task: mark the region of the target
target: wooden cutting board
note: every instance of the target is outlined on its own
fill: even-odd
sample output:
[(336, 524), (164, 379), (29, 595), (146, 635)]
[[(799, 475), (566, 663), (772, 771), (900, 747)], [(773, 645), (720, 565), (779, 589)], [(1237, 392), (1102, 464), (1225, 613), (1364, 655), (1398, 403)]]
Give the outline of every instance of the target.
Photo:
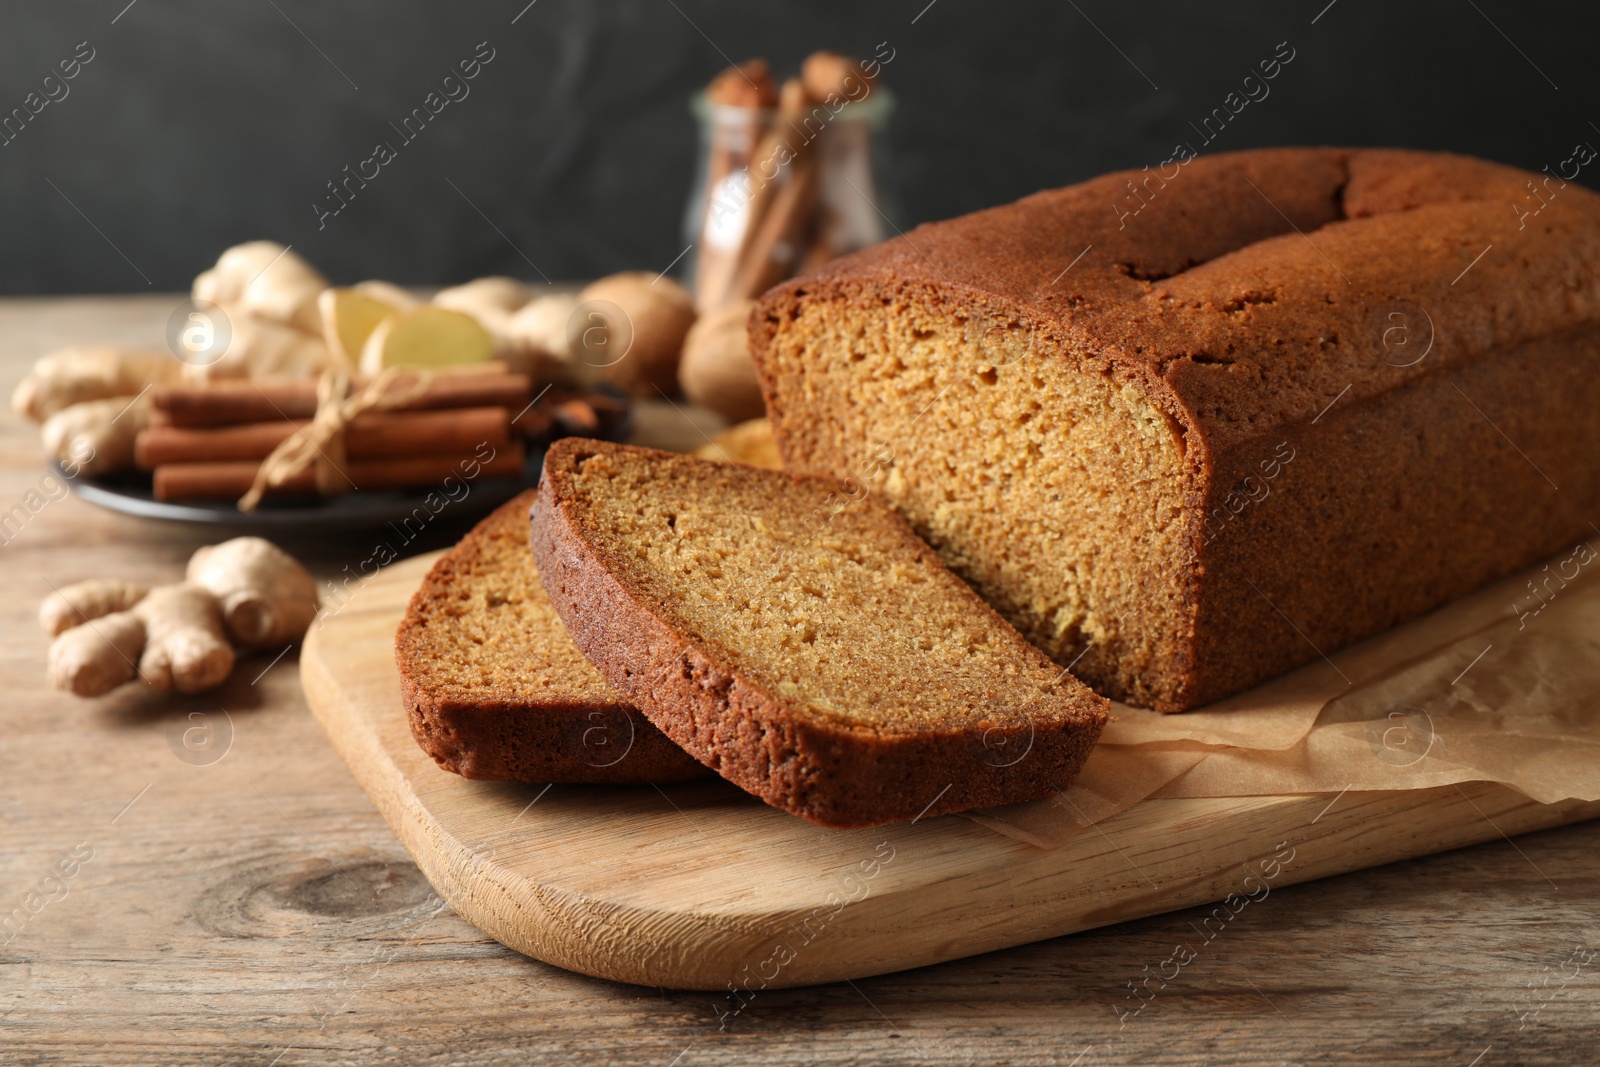
[(411, 739), (393, 659), (393, 635), (406, 603), (436, 554), (385, 568), (309, 633), (300, 664), (309, 703), (341, 756), (435, 888), (457, 912), (511, 948), (558, 966), (600, 977), (655, 986), (724, 990), (731, 1012), (754, 990), (836, 981), (925, 965), (1207, 902), (1229, 900), (1214, 912), (1218, 925), (1272, 888), (1600, 815), (1600, 803), (1537, 804), (1504, 787), (1481, 785), (1395, 792), (1144, 801), (1054, 850), (1036, 849), (955, 815), (867, 830), (828, 831), (771, 808), (720, 781), (665, 787), (543, 786), (468, 781), (438, 768)]

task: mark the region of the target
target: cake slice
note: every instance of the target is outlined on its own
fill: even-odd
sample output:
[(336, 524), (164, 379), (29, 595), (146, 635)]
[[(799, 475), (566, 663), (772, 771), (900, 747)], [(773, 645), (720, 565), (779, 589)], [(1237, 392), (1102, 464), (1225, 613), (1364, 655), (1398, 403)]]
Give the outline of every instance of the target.
[(661, 734), (604, 681), (572, 643), (545, 594), (528, 544), (527, 515), (535, 493), (530, 490), (497, 509), (436, 563), (411, 600), (396, 637), (396, 658), (412, 732), (419, 745), (444, 768), (472, 779), (553, 782), (630, 783), (679, 781), (708, 774), (705, 768)]
[(853, 485), (571, 437), (550, 448), (533, 514), (533, 549), (547, 592), (575, 642), (602, 674), (670, 738), (731, 782), (771, 804), (827, 827), (865, 826), (1049, 795), (1070, 784), (1106, 722), (1108, 705), (1025, 641), (937, 558), (901, 518)]

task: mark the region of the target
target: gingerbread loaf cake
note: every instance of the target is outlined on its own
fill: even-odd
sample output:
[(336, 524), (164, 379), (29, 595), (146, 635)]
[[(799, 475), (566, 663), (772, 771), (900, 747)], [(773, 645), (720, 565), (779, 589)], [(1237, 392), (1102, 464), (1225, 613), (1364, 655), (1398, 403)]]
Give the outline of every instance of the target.
[(1034, 644), (1107, 696), (1171, 712), (1205, 704), (1423, 612), (1595, 533), (1600, 517), (1600, 196), (1556, 177), (1451, 155), (1385, 150), (1282, 149), (1213, 156), (1109, 176), (919, 229), (769, 291), (751, 315), (751, 343), (785, 467), (834, 476), (884, 498)]
[(1030, 645), (942, 563), (898, 515), (871, 497), (846, 497), (839, 482), (570, 437), (549, 450), (532, 521), (533, 550), (550, 597), (577, 644), (606, 678), (673, 740), (730, 781), (771, 804), (828, 827), (866, 826), (1051, 795), (1070, 784), (1107, 721), (1106, 703)]
[(572, 643), (545, 594), (528, 544), (528, 512), (535, 493), (529, 490), (497, 509), (436, 563), (411, 600), (396, 637), (396, 658), (413, 737), (442, 767), (468, 778), (535, 782), (616, 783), (667, 782), (705, 776), (710, 772), (671, 742), (603, 680)]

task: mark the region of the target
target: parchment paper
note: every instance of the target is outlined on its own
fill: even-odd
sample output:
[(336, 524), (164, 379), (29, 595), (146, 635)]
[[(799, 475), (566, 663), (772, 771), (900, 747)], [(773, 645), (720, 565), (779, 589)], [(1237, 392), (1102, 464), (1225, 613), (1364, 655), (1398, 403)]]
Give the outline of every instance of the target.
[(1500, 782), (1540, 802), (1600, 799), (1600, 562), (1591, 550), (1576, 575), (1571, 551), (1419, 619), (1237, 696), (1193, 712), (1170, 716), (1120, 705), (1075, 785), (1053, 798), (970, 813), (970, 819), (1040, 847), (1056, 847), (1148, 797), (1208, 797), (1426, 788), (1469, 781)]

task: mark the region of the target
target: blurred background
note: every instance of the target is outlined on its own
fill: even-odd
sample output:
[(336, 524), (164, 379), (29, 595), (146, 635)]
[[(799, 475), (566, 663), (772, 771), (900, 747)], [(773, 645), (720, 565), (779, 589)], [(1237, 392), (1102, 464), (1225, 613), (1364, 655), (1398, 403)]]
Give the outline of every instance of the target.
[[(899, 100), (887, 132), (899, 226), (947, 217), (1118, 168), (1159, 164), (1181, 140), (1207, 152), (1306, 142), (1451, 149), (1538, 170), (1559, 165), (1580, 141), (1600, 142), (1594, 6), (1502, 0), (1293, 0), (1268, 3), (979, 3), (974, 0), (743, 3), (732, 0), (487, 0), (445, 3), (284, 0), (54, 0), (0, 7), (0, 116), (14, 114), (63, 60), (92, 55), (56, 99), (6, 128), (0, 151), (0, 291), (9, 294), (181, 290), (229, 244), (262, 236), (289, 243), (337, 283), (377, 276), (408, 284), (447, 284), (490, 273), (571, 281), (625, 269), (663, 270), (683, 251), (682, 220), (696, 161), (696, 130), (686, 102), (728, 63), (764, 55), (783, 77), (812, 49), (890, 55), (881, 78)], [(393, 130), (456, 66), (478, 52), (491, 56), (465, 97), (449, 104), (410, 142)], [(1294, 58), (1207, 145), (1195, 127), (1285, 42)], [(400, 145), (395, 158), (335, 216), (318, 216), (330, 182), (367, 158), (380, 140)], [(1593, 186), (1600, 167), (1588, 167), (1577, 180)]]

